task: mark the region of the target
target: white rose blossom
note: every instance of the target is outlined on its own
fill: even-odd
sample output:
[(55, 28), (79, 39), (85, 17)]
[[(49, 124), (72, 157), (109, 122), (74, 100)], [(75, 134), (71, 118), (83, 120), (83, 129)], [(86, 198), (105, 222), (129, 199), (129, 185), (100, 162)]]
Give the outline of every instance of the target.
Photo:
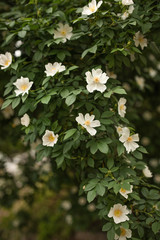
[(137, 84), (141, 90), (143, 90), (145, 86), (145, 79), (143, 77), (135, 76), (135, 79)]
[(123, 188), (120, 189), (119, 193), (124, 197), (127, 199), (128, 198), (128, 194), (131, 193), (132, 193), (133, 186), (131, 184), (130, 189), (131, 190), (127, 190)]
[(0, 65), (2, 66), (1, 69), (5, 69), (9, 67), (11, 65), (12, 61), (12, 56), (10, 52), (6, 52), (5, 54), (0, 54)]
[(103, 73), (101, 69), (92, 69), (92, 72), (88, 71), (84, 74), (86, 75), (87, 86), (86, 86), (88, 91), (91, 93), (96, 90), (101, 92), (101, 93), (105, 91), (107, 87), (105, 85), (109, 78), (106, 74), (107, 73)]
[(30, 122), (30, 118), (28, 114), (24, 114), (24, 115), (21, 119), (21, 124), (27, 127), (29, 126)]
[(116, 233), (115, 236), (115, 238), (113, 239), (118, 240), (127, 240), (127, 238), (131, 238), (132, 234), (132, 231), (130, 229), (126, 229), (122, 227), (120, 227), (120, 235), (119, 237)]
[(62, 65), (62, 63), (55, 62), (54, 64), (50, 63), (46, 64), (45, 67), (46, 71), (45, 72), (48, 78), (48, 76), (53, 76), (58, 72), (66, 71), (64, 70), (66, 69), (64, 65)]
[(124, 98), (120, 98), (118, 102), (118, 114), (122, 117), (124, 117), (126, 113), (126, 106), (125, 105), (127, 100)]
[(135, 151), (139, 146), (136, 142), (140, 141), (139, 140), (139, 136), (138, 134), (130, 135), (130, 131), (129, 128), (125, 127), (124, 129), (123, 127), (123, 132), (121, 137), (119, 139), (123, 144), (126, 149), (127, 153)]
[(122, 0), (122, 4), (125, 5), (130, 5), (134, 4), (133, 0)]
[(53, 147), (57, 142), (58, 140), (58, 134), (55, 135), (53, 131), (46, 130), (45, 133), (42, 138), (43, 144), (45, 146)]
[(121, 18), (122, 20), (126, 20), (129, 16), (129, 15), (128, 11), (126, 11), (122, 14)]
[(123, 127), (119, 126), (116, 126), (116, 130), (119, 136), (121, 136), (123, 132)]
[(113, 217), (115, 223), (117, 224), (123, 222), (127, 221), (125, 220), (129, 220), (129, 219), (127, 215), (131, 212), (127, 209), (127, 207), (125, 204), (124, 206), (120, 204), (116, 204), (112, 207), (111, 208), (108, 214), (109, 219), (110, 218)]
[(102, 3), (102, 1), (100, 1), (97, 3), (96, 4), (96, 0), (92, 0), (88, 5), (89, 6), (84, 6), (83, 8), (82, 15), (90, 15), (96, 12), (101, 5)]
[(95, 116), (96, 115), (89, 115), (89, 113), (85, 114), (85, 116), (83, 116), (82, 112), (81, 114), (80, 112), (78, 117), (76, 117), (76, 121), (89, 132), (91, 136), (95, 135), (97, 131), (93, 128), (101, 126), (100, 121), (98, 120), (94, 120)]
[(130, 5), (128, 11), (129, 14), (132, 14), (134, 10), (134, 6), (132, 5)]
[(142, 33), (141, 34), (139, 30), (135, 35), (133, 39), (135, 43), (135, 45), (137, 48), (140, 44), (140, 46), (143, 51), (144, 47), (147, 47), (147, 39), (145, 38), (144, 37)]
[(69, 24), (64, 24), (64, 26), (61, 22), (60, 24), (59, 22), (57, 30), (54, 30), (54, 39), (62, 38), (62, 40), (64, 43), (68, 40), (70, 40), (73, 34), (72, 33), (73, 28), (68, 25)]
[(146, 167), (142, 170), (145, 177), (150, 178), (152, 177), (152, 173), (149, 169), (147, 165), (144, 166)]
[(33, 82), (29, 82), (29, 78), (26, 78), (22, 77), (18, 79), (17, 80), (15, 83), (12, 84), (16, 86), (18, 90), (15, 90), (16, 96), (20, 95), (21, 93), (23, 97), (23, 95), (26, 93), (28, 94), (28, 92), (32, 86)]

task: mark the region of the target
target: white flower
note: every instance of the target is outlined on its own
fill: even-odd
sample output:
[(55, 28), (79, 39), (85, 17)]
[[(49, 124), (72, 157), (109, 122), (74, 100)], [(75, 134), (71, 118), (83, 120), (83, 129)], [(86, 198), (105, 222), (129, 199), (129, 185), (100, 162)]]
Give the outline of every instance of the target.
[(127, 100), (124, 98), (120, 98), (118, 102), (118, 112), (121, 117), (124, 117), (126, 113), (126, 106), (125, 105)]
[(139, 30), (135, 35), (133, 39), (134, 39), (135, 45), (137, 48), (140, 44), (142, 50), (145, 48), (143, 47), (147, 47), (147, 39), (145, 38), (144, 37), (142, 33), (141, 34)]
[(12, 61), (12, 56), (10, 52), (6, 52), (5, 54), (0, 54), (0, 65), (2, 66), (1, 69), (5, 69), (11, 65)]
[(126, 149), (127, 153), (135, 151), (139, 146), (136, 142), (140, 141), (139, 140), (139, 136), (138, 134), (130, 135), (130, 131), (129, 128), (125, 127), (124, 129), (123, 127), (123, 131), (122, 135), (119, 140), (121, 141)]
[(72, 30), (74, 29), (67, 24), (64, 24), (64, 26), (61, 22), (60, 24), (59, 22), (57, 30), (54, 30), (54, 39), (61, 38), (62, 38), (63, 42), (66, 42), (67, 40), (68, 39), (69, 41), (72, 36)]
[(150, 77), (154, 78), (157, 74), (157, 71), (155, 69), (151, 68), (148, 69), (148, 70)]
[(12, 162), (6, 162), (5, 165), (6, 171), (9, 173), (14, 175), (15, 176), (20, 174), (21, 172), (18, 165), (16, 163)]
[(96, 115), (89, 115), (88, 113), (83, 116), (82, 112), (81, 114), (80, 112), (78, 117), (76, 117), (76, 121), (81, 125), (89, 132), (91, 136), (95, 135), (97, 131), (93, 128), (98, 127), (101, 125), (99, 120), (94, 120), (95, 116)]
[(132, 5), (130, 5), (128, 11), (129, 14), (132, 14), (134, 10), (134, 6)]
[(71, 202), (67, 200), (65, 200), (61, 203), (61, 207), (65, 210), (70, 210), (72, 206)]
[(130, 229), (126, 229), (122, 227), (120, 227), (120, 232), (121, 230), (120, 235), (119, 237), (117, 234), (115, 234), (115, 238), (113, 239), (118, 240), (126, 240), (127, 238), (131, 238), (132, 234), (132, 231)]
[(56, 144), (58, 140), (58, 134), (55, 135), (53, 131), (46, 130), (44, 136), (42, 138), (43, 144), (44, 146), (48, 146), (53, 147), (55, 143)]
[(15, 45), (16, 47), (17, 48), (18, 48), (24, 43), (20, 40), (18, 40)]
[(24, 115), (21, 119), (21, 124), (27, 127), (29, 126), (30, 122), (30, 118), (28, 114), (24, 114)]
[(127, 199), (128, 198), (128, 194), (131, 193), (132, 193), (133, 186), (131, 184), (130, 189), (131, 190), (127, 190), (123, 188), (120, 189), (119, 193), (124, 197)]
[(83, 8), (82, 15), (90, 15), (96, 12), (101, 5), (102, 3), (102, 1), (100, 1), (97, 3), (96, 4), (96, 0), (91, 0), (93, 1), (89, 3), (88, 6), (86, 6)]
[(65, 70), (66, 69), (64, 65), (62, 65), (62, 63), (55, 62), (54, 64), (49, 63), (46, 65), (45, 66), (46, 71), (45, 72), (48, 78), (48, 76), (54, 76), (57, 72), (61, 72)]
[(134, 4), (133, 0), (122, 0), (122, 4), (125, 5), (130, 5)]
[(121, 136), (123, 132), (123, 128), (120, 126), (116, 126), (116, 129), (119, 136)]
[(106, 74), (107, 73), (103, 73), (101, 69), (96, 69), (98, 70), (92, 69), (92, 72), (89, 72), (89, 71), (85, 73), (86, 77), (86, 80), (88, 84), (87, 85), (87, 90), (90, 92), (92, 92), (96, 90), (101, 92), (101, 93), (105, 91), (107, 87), (106, 88), (105, 84), (109, 78)]
[(122, 206), (121, 204), (116, 204), (112, 207), (111, 208), (108, 215), (109, 218), (113, 217), (115, 223), (117, 224), (123, 222), (127, 221), (125, 220), (129, 220), (129, 219), (127, 215), (131, 212), (127, 209), (127, 206), (126, 205)]
[(22, 51), (20, 50), (16, 50), (14, 54), (16, 58), (17, 57), (20, 57), (22, 55)]
[(29, 82), (29, 79), (27, 78), (21, 77), (20, 79), (16, 79), (18, 80), (14, 83), (12, 84), (16, 86), (18, 90), (15, 90), (16, 96), (20, 95), (21, 93), (22, 95), (23, 96), (26, 92), (28, 95), (28, 92), (32, 86), (33, 82)]
[(124, 20), (128, 18), (129, 16), (129, 14), (126, 10), (121, 17), (122, 20)]
[(145, 79), (142, 77), (136, 76), (135, 79), (137, 84), (141, 90), (143, 90), (145, 86)]
[(144, 169), (142, 170), (145, 177), (150, 178), (152, 177), (152, 173), (149, 169), (147, 165), (146, 165)]

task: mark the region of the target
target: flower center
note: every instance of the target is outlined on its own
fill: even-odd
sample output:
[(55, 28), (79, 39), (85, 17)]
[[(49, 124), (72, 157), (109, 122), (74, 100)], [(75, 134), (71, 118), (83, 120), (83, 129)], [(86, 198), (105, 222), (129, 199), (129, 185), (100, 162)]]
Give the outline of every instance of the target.
[(98, 77), (95, 77), (94, 80), (94, 82), (98, 83), (100, 81)]
[(88, 119), (86, 122), (85, 120), (85, 125), (88, 126), (90, 125), (90, 121)]
[(120, 110), (124, 110), (124, 104), (123, 104), (121, 105), (120, 106)]
[(55, 138), (56, 137), (53, 137), (52, 133), (48, 138), (50, 142), (53, 142)]
[(139, 42), (142, 43), (143, 41), (143, 37), (139, 37)]
[(21, 86), (21, 90), (24, 91), (26, 90), (28, 86), (26, 85), (28, 84), (24, 84)]
[(66, 35), (66, 31), (64, 30), (62, 30), (61, 33), (61, 35), (65, 36)]
[(8, 66), (10, 62), (10, 60), (6, 60), (5, 62), (5, 66)]
[(122, 188), (119, 190), (123, 193), (127, 192), (126, 191), (126, 190)]
[(116, 209), (115, 211), (114, 209), (114, 216), (119, 217), (122, 215), (122, 211), (120, 209)]
[(91, 12), (94, 12), (95, 10), (95, 6), (93, 6), (89, 8)]
[(131, 136), (129, 137), (128, 137), (127, 141), (129, 142), (133, 142), (131, 141), (133, 140)]
[(119, 236), (125, 236), (126, 234), (126, 230), (124, 228), (120, 228), (121, 232), (121, 235)]

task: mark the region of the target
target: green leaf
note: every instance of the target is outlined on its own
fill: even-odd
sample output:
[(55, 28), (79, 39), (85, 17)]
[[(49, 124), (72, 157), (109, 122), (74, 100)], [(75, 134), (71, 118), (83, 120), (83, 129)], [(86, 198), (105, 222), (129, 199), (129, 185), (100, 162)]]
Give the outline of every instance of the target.
[(65, 135), (64, 138), (64, 140), (66, 140), (70, 138), (70, 137), (74, 135), (74, 133), (78, 130), (74, 128), (69, 130), (68, 130)]
[(105, 192), (105, 187), (100, 183), (98, 183), (96, 187), (96, 191), (98, 195), (103, 196)]
[(69, 142), (68, 142), (64, 145), (63, 152), (64, 154), (68, 152), (71, 148), (73, 146), (73, 142), (71, 141)]
[(13, 100), (14, 99), (9, 99), (5, 101), (2, 105), (1, 110), (5, 108), (11, 104)]
[(17, 98), (13, 100), (12, 103), (12, 107), (13, 109), (17, 107), (20, 102), (20, 98)]
[(97, 143), (98, 148), (100, 151), (101, 152), (105, 154), (107, 154), (109, 149), (107, 143), (106, 145), (105, 139), (103, 140), (99, 140)]
[(135, 158), (140, 159), (144, 158), (143, 157), (142, 153), (138, 152), (139, 151), (136, 151), (132, 152), (132, 154)]
[(64, 155), (63, 154), (61, 155), (60, 156), (56, 158), (57, 168), (60, 168), (64, 161)]
[(112, 223), (108, 223), (110, 222), (106, 223), (107, 224), (103, 225), (102, 231), (107, 231), (107, 233), (109, 229), (110, 230), (112, 226)]
[(124, 153), (125, 149), (123, 145), (124, 144), (119, 143), (117, 147), (118, 156), (120, 156)]
[(107, 233), (107, 240), (114, 240), (115, 234), (114, 228), (111, 228)]
[(19, 32), (18, 31), (18, 35), (20, 38), (24, 38), (25, 37), (27, 32), (23, 30)]
[(125, 90), (122, 88), (118, 86), (119, 87), (117, 87), (111, 90), (115, 93), (120, 94), (127, 94)]
[(91, 158), (90, 157), (87, 161), (88, 166), (92, 167), (93, 169), (94, 165), (94, 160)]
[(72, 66), (65, 71), (64, 75), (69, 75), (70, 71), (74, 70), (80, 67), (77, 66), (75, 65), (73, 66)]
[(43, 104), (48, 104), (51, 98), (51, 96), (49, 95), (45, 96), (41, 99), (41, 101)]
[(110, 159), (107, 160), (107, 165), (108, 169), (111, 169), (112, 168), (114, 164), (114, 160), (110, 158)]
[(94, 190), (90, 191), (87, 193), (87, 200), (89, 203), (93, 201), (95, 199), (96, 195), (96, 191)]
[(82, 59), (86, 56), (88, 52), (92, 53), (96, 53), (97, 49), (97, 45), (94, 45), (94, 46), (88, 49), (87, 49), (83, 52), (81, 57)]
[(66, 99), (65, 101), (66, 105), (70, 106), (71, 105), (75, 102), (76, 98), (76, 95), (72, 94), (73, 95), (69, 95)]
[(108, 118), (114, 115), (114, 112), (108, 111), (106, 111), (102, 113), (101, 118)]
[(109, 98), (110, 98), (110, 97), (113, 93), (113, 91), (111, 90), (109, 91), (105, 93), (104, 92), (104, 97)]

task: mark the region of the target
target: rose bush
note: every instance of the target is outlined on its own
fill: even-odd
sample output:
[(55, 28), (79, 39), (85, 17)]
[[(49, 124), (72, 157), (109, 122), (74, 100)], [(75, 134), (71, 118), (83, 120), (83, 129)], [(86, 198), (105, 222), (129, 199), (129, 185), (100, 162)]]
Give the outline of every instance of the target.
[[(45, 156), (50, 159), (55, 168), (65, 171), (69, 169), (74, 172), (75, 178), (79, 181), (80, 187), (79, 194), (86, 193), (88, 202), (95, 201), (100, 217), (104, 223), (102, 230), (107, 232), (107, 240), (130, 238), (134, 240), (143, 239), (159, 239), (160, 233), (160, 192), (158, 187), (150, 183), (143, 173), (146, 168), (146, 162), (142, 160), (143, 154), (147, 154), (146, 150), (139, 142), (140, 138), (134, 123), (137, 116), (137, 110), (134, 105), (137, 100), (141, 100), (141, 94), (133, 94), (128, 92), (128, 87), (125, 83), (137, 84), (142, 91), (144, 87), (144, 75), (148, 76), (148, 71), (153, 77), (154, 71), (149, 70), (143, 71), (147, 64), (147, 53), (154, 49), (159, 49), (159, 41), (156, 36), (159, 31), (159, 17), (160, 3), (154, 0), (148, 1), (95, 1), (88, 2), (82, 1), (40, 1), (34, 0), (26, 1), (18, 1), (11, 12), (1, 13), (2, 19), (0, 27), (3, 32), (3, 38), (1, 46), (0, 65), (5, 74), (8, 70), (11, 77), (4, 91), (5, 100), (2, 106), (2, 110), (11, 105), (21, 119), (22, 129), (25, 133), (25, 142), (34, 143), (39, 137), (42, 141), (37, 148), (37, 161), (41, 161)], [(21, 56), (16, 58), (13, 53), (16, 45), (21, 40), (19, 48)], [(130, 81), (130, 76), (135, 76), (136, 82)], [(145, 85), (148, 89), (151, 84)]]

